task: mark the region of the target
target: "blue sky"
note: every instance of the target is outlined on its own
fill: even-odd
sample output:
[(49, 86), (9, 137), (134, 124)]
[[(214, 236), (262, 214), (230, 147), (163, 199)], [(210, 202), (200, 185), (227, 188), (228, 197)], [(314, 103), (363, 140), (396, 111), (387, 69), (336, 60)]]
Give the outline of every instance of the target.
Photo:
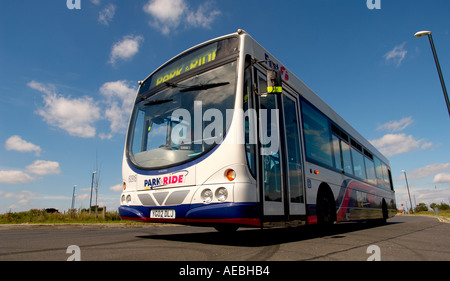
[(114, 211), (119, 205), (122, 160), (126, 126), (139, 80), (144, 79), (157, 67), (178, 53), (198, 43), (242, 29), (247, 31), (390, 159), (398, 205), (407, 202), (406, 186), (402, 170), (406, 170), (414, 202), (450, 202), (450, 121), (427, 37), (414, 39), (414, 32), (431, 29), (445, 80), (450, 85), (450, 2), (446, 0), (380, 0), (381, 9), (369, 9), (366, 0), (312, 0), (278, 1), (254, 0), (236, 1), (140, 0), (130, 1), (108, 0), (80, 0), (81, 9), (68, 9), (65, 0), (16, 1), (0, 0), (0, 91), (2, 99), (0, 106), (0, 213), (53, 207), (62, 210), (70, 209), (73, 187), (77, 184), (75, 208), (88, 207), (92, 172), (98, 170), (99, 203)]

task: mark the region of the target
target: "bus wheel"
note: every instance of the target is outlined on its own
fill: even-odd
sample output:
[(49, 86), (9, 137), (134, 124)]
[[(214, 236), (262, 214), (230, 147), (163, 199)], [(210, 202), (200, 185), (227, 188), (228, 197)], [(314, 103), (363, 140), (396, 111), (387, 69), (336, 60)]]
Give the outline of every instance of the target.
[(335, 202), (332, 195), (331, 194), (329, 190), (327, 193), (327, 189), (321, 189), (318, 194), (317, 198), (316, 207), (318, 224), (321, 225), (331, 225), (334, 223), (336, 215), (335, 206)]
[(382, 205), (382, 217), (383, 215), (381, 222), (382, 224), (386, 224), (387, 223), (388, 215), (388, 211), (386, 202), (383, 198)]
[(217, 225), (213, 227), (219, 232), (222, 233), (232, 233), (236, 232), (239, 227), (240, 226), (229, 224), (224, 224), (222, 225)]

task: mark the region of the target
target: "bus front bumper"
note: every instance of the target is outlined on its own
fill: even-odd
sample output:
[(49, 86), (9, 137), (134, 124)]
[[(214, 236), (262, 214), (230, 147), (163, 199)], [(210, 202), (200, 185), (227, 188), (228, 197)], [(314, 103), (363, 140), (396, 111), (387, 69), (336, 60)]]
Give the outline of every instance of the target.
[[(258, 203), (214, 203), (210, 204), (196, 204), (188, 205), (166, 206), (151, 207), (141, 206), (119, 206), (119, 214), (122, 219), (145, 222), (162, 223), (189, 224), (204, 225), (233, 224), (253, 226), (260, 226), (260, 221), (259, 216), (260, 212)], [(171, 218), (157, 218), (151, 217), (152, 210), (170, 210), (175, 212), (175, 217)]]

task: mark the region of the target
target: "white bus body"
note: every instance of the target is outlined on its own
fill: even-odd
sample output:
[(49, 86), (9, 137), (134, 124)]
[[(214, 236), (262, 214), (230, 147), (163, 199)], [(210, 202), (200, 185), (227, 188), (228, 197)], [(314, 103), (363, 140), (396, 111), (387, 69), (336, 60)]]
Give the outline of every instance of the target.
[[(388, 160), (299, 79), (244, 31), (239, 32), (208, 41), (183, 52), (156, 70), (141, 83), (130, 122), (123, 158), (123, 190), (120, 201), (119, 214), (124, 219), (151, 222), (159, 222), (213, 226), (221, 230), (235, 229), (239, 226), (270, 227), (374, 219), (386, 219), (395, 214), (396, 208)], [(267, 81), (268, 74), (281, 76), (281, 81)]]

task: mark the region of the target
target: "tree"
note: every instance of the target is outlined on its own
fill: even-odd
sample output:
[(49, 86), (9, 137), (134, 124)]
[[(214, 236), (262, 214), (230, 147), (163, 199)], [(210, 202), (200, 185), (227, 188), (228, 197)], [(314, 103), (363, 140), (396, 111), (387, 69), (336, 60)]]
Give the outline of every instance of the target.
[(450, 209), (450, 206), (447, 204), (443, 202), (441, 202), (441, 204), (437, 206), (440, 210), (446, 210)]
[(437, 208), (440, 210), (446, 210), (450, 209), (450, 206), (447, 204), (443, 202), (440, 203), (442, 204), (438, 204), (434, 203), (430, 204), (430, 208), (434, 209)]
[(428, 208), (426, 204), (424, 203), (420, 203), (415, 207), (414, 212), (428, 211)]

